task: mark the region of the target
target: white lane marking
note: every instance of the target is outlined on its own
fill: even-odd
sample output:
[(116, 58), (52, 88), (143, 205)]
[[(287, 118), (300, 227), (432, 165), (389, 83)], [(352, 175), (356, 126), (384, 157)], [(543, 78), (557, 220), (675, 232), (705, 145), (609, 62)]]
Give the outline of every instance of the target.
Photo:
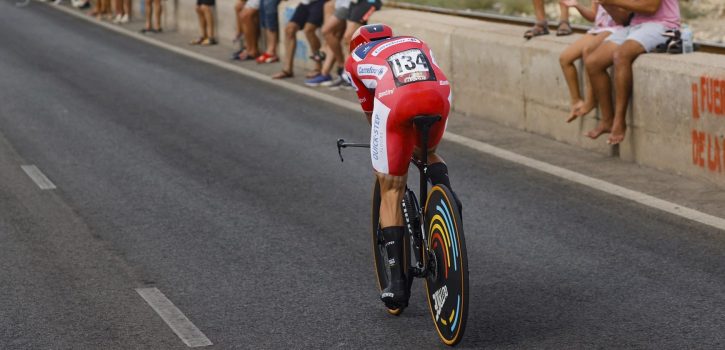
[(21, 167), (24, 172), (32, 179), (41, 190), (49, 190), (56, 189), (56, 186), (34, 165), (22, 165)]
[(177, 335), (188, 347), (200, 347), (212, 345), (212, 342), (183, 314), (158, 288), (139, 288), (135, 290), (157, 313)]
[[(497, 147), (486, 143), (448, 132), (443, 137), (448, 141), (456, 143), (484, 153), (528, 167), (611, 194), (694, 221), (720, 229), (725, 231), (725, 219), (717, 217), (636, 191), (619, 186), (550, 164), (532, 159)], [(224, 62), (162, 42), (108, 23), (98, 21), (79, 12), (60, 6), (54, 6), (58, 9), (121, 34), (138, 39), (152, 45), (228, 70), (311, 97), (319, 99), (337, 106), (355, 111), (361, 111), (359, 104), (319, 92), (313, 89), (282, 80), (274, 80), (263, 74), (230, 63)]]

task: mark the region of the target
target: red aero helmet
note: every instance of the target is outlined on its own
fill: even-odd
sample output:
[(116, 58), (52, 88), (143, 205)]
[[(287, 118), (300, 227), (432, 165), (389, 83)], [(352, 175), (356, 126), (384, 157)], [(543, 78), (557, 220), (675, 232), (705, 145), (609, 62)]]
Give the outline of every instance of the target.
[(383, 24), (371, 24), (369, 25), (362, 26), (356, 30), (351, 39), (349, 48), (350, 52), (356, 49), (360, 45), (368, 43), (372, 41), (380, 40), (389, 38), (393, 36), (393, 32), (391, 28), (387, 25)]

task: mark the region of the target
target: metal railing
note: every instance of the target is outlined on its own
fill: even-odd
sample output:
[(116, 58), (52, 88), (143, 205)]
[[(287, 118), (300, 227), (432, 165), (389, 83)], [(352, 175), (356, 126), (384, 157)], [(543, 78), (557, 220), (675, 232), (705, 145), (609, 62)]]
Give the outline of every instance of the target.
[[(526, 26), (531, 26), (535, 23), (534, 19), (496, 14), (470, 10), (450, 9), (424, 5), (415, 4), (398, 1), (382, 1), (386, 7), (412, 10), (443, 14), (474, 19), (478, 20), (508, 24)], [(725, 45), (712, 43), (700, 42), (695, 42), (698, 51), (719, 54), (725, 54)], [(571, 25), (575, 32), (580, 33), (586, 32), (591, 27), (580, 25)], [(553, 30), (556, 25), (550, 25)]]

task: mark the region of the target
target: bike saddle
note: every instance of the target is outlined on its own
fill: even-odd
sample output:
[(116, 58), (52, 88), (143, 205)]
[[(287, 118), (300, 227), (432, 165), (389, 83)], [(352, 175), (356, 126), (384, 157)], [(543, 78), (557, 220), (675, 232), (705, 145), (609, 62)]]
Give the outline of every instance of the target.
[(436, 122), (437, 122), (443, 118), (441, 116), (433, 115), (425, 115), (423, 116), (418, 116), (413, 118), (413, 123), (419, 128), (429, 128)]

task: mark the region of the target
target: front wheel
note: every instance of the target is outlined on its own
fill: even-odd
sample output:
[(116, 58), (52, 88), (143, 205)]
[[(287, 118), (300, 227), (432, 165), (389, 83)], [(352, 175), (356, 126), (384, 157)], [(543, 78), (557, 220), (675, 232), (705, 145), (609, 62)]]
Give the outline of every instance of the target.
[(425, 209), (425, 231), (427, 236), (429, 273), (426, 279), (427, 298), (431, 315), (441, 341), (447, 345), (456, 345), (461, 339), (465, 330), (469, 300), (468, 266), (465, 242), (460, 212), (451, 190), (443, 185), (436, 185), (430, 190)]

